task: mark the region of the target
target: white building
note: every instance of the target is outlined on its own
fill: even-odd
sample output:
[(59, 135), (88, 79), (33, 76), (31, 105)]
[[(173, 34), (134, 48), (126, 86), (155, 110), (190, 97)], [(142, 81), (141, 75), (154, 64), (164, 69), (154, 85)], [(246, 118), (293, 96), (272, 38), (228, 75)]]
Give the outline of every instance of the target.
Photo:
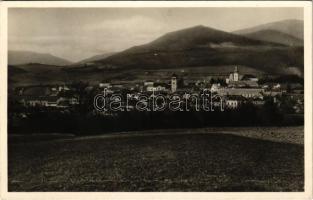
[(239, 75), (238, 68), (236, 65), (234, 72), (229, 75), (229, 78), (226, 79), (226, 82), (227, 84), (231, 82), (235, 82), (239, 81)]
[(154, 84), (154, 82), (152, 81), (145, 81), (144, 84), (144, 86), (153, 86)]
[(150, 92), (157, 91), (166, 91), (166, 88), (163, 86), (159, 86), (161, 85), (157, 86), (147, 86), (146, 91)]
[(238, 107), (239, 103), (239, 101), (235, 99), (227, 99), (226, 102), (226, 107), (234, 109)]
[(102, 88), (111, 88), (111, 84), (109, 83), (99, 83), (99, 87)]
[(211, 92), (218, 92), (221, 87), (220, 83), (215, 83), (213, 84), (212, 84), (211, 88)]
[(281, 88), (281, 85), (278, 83), (272, 86), (274, 87), (271, 87), (275, 90), (277, 90)]
[(63, 85), (64, 86), (59, 86), (58, 89), (58, 91), (69, 91), (70, 90), (67, 86)]
[(230, 96), (228, 95), (235, 96), (242, 96), (248, 98), (263, 98), (264, 89), (260, 88), (220, 88), (217, 92), (219, 95), (224, 96)]

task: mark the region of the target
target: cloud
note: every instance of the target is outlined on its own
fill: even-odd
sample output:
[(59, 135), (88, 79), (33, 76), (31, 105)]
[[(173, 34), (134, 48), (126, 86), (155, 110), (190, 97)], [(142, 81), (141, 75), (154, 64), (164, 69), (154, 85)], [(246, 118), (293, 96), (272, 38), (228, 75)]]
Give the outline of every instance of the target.
[(123, 31), (127, 32), (132, 33), (140, 32), (141, 33), (145, 32), (150, 33), (158, 32), (162, 30), (166, 27), (165, 23), (155, 19), (150, 18), (150, 17), (138, 15), (136, 15), (128, 18), (118, 19), (106, 19), (101, 22), (102, 23), (96, 24), (90, 24), (92, 25), (87, 24), (84, 28), (86, 28), (91, 31), (96, 31), (103, 30), (110, 31), (110, 30), (115, 32), (118, 31)]
[(99, 23), (85, 24), (81, 26), (73, 26), (70, 28), (67, 27), (66, 34), (46, 33), (48, 34), (39, 36), (34, 33), (33, 36), (25, 35), (26, 36), (17, 35), (19, 36), (9, 35), (9, 49), (29, 50), (49, 53), (69, 59), (73, 61), (78, 61), (92, 55), (107, 52), (112, 52), (121, 51), (130, 47), (146, 43), (156, 38), (162, 34), (168, 31), (169, 27), (164, 23), (147, 17), (135, 15), (129, 18), (108, 20), (107, 18)]

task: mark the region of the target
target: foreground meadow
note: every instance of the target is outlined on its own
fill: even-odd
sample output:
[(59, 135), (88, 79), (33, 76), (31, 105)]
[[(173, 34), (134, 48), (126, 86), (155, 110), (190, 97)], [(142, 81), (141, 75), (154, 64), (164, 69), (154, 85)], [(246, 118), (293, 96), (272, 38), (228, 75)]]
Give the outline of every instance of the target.
[(69, 136), (65, 137), (36, 135), (30, 136), (15, 136), (9, 138), (9, 144), (8, 165), (9, 191), (303, 191), (304, 183), (304, 162), (303, 127), (230, 128), (214, 128), (171, 130), (159, 130), (124, 133), (117, 133), (98, 136), (80, 137)]

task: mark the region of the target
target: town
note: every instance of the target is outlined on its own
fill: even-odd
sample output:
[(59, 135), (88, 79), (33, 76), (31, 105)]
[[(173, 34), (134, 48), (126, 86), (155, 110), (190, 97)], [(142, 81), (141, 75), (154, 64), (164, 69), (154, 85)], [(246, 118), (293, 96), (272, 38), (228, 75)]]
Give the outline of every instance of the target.
[[(93, 99), (98, 94), (105, 90), (108, 96), (117, 98), (117, 94), (127, 97), (127, 105), (120, 105), (125, 107), (127, 111), (135, 109), (135, 106), (143, 95), (147, 99), (153, 98), (155, 95), (162, 94), (167, 99), (171, 99), (176, 96), (176, 103), (185, 105), (188, 99), (191, 109), (198, 110), (196, 106), (198, 98), (209, 92), (213, 95), (220, 96), (213, 103), (214, 107), (221, 107), (223, 104), (226, 109), (236, 109), (242, 105), (248, 103), (258, 106), (264, 105), (266, 99), (271, 99), (279, 106), (284, 102), (288, 102), (291, 113), (303, 113), (304, 102), (303, 91), (303, 84), (296, 82), (289, 82), (272, 79), (266, 80), (261, 80), (257, 77), (251, 74), (241, 74), (238, 67), (234, 65), (234, 70), (223, 78), (212, 78), (209, 80), (194, 80), (196, 81), (185, 80), (174, 72), (167, 82), (158, 80), (147, 80), (140, 82), (130, 84), (121, 83), (101, 82), (97, 85), (92, 86), (81, 82), (79, 83), (56, 85), (43, 85), (19, 87), (15, 88), (12, 98), (25, 107), (43, 107), (59, 109), (63, 109), (72, 108), (86, 101), (86, 98)], [(148, 107), (152, 105), (144, 105)], [(95, 109), (94, 113), (98, 112)]]

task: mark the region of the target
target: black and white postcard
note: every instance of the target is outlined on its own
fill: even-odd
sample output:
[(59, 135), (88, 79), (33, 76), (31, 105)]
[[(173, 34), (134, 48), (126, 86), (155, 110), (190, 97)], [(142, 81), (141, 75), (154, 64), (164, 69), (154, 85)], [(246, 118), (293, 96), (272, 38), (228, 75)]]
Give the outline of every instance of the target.
[(1, 198), (8, 199), (225, 199), (310, 199), (312, 190), (312, 2), (297, 1), (281, 2), (191, 2), (187, 1), (144, 2), (1, 2), (1, 59), (1, 125)]

